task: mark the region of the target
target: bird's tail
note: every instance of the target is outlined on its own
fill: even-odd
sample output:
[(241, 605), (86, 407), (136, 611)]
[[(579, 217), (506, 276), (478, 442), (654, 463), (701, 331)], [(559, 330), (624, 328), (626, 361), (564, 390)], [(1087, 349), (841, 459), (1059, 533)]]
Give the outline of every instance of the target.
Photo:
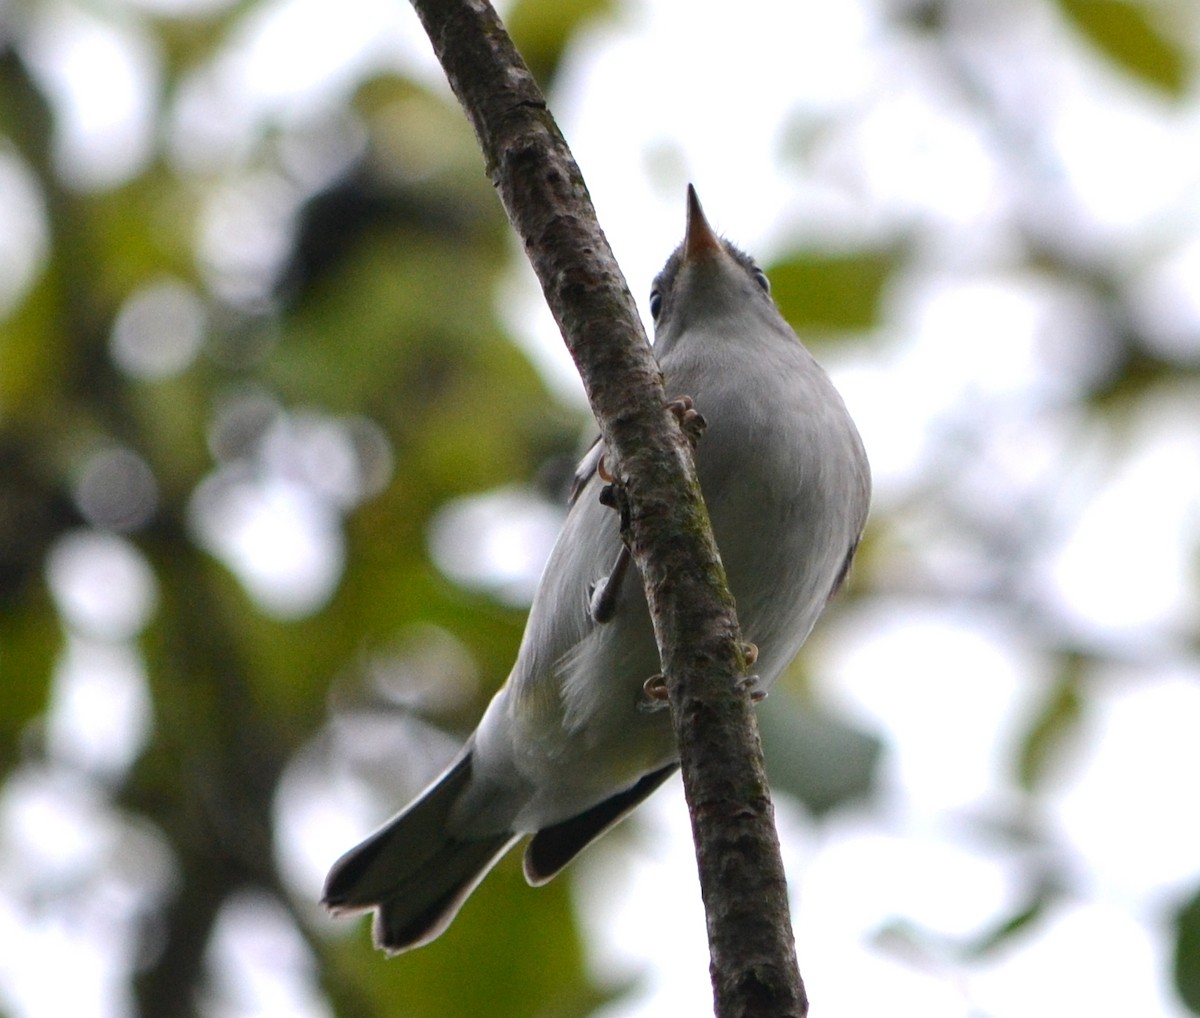
[(377, 909), (374, 927), (375, 944), (393, 954), (428, 943), (445, 930), (469, 895), (517, 837), (509, 831), (466, 841), (448, 834), (446, 818), (471, 776), (471, 748), (469, 744), (455, 762), (418, 800), (335, 863), (326, 881), (322, 903), (337, 915)]

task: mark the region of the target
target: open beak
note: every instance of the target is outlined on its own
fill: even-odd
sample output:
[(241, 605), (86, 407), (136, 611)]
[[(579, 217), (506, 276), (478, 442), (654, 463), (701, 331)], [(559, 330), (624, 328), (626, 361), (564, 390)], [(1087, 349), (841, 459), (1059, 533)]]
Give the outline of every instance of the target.
[(722, 248), (721, 242), (710, 226), (705, 216), (694, 187), (689, 183), (687, 194), (688, 207), (687, 212), (687, 224), (684, 245), (684, 262), (693, 262)]

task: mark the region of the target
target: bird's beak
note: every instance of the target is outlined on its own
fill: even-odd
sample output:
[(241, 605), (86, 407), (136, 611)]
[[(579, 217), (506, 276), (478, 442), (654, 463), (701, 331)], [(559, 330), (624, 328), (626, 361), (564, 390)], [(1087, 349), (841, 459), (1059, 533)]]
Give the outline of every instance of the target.
[(721, 250), (721, 242), (710, 226), (705, 216), (694, 187), (689, 183), (687, 195), (688, 196), (687, 223), (684, 245), (684, 262), (693, 262)]

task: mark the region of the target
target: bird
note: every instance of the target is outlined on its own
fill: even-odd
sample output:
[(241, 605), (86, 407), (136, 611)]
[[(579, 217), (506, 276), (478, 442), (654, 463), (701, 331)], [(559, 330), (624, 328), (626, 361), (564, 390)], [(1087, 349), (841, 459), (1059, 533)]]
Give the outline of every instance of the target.
[[(678, 753), (658, 674), (661, 664), (640, 577), (622, 541), (619, 513), (614, 512), (602, 441), (598, 440), (577, 468), (565, 521), (541, 575), (512, 671), (449, 766), (414, 802), (334, 863), (324, 885), (323, 904), (336, 915), (372, 911), (375, 946), (393, 955), (427, 944), (443, 933), (489, 870), (521, 838), (532, 834), (524, 855), (524, 876), (533, 887), (544, 884), (666, 781), (678, 767)], [(794, 659), (826, 604), (845, 579), (866, 522), (872, 486), (864, 444), (840, 394), (775, 306), (767, 277), (754, 260), (713, 230), (689, 184), (685, 236), (652, 283), (648, 307), (654, 323), (653, 349), (678, 416), (696, 434), (696, 470), (743, 633), (754, 661), (753, 693), (759, 698)]]

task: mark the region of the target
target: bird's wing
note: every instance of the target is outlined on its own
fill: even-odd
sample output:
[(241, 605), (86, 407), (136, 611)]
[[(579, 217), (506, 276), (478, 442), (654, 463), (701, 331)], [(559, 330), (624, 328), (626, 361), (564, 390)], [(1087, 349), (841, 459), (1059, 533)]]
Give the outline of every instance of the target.
[[(605, 448), (599, 441), (588, 450), (576, 472), (571, 507), (545, 570), (528, 618), (526, 633), (511, 677), (512, 693), (532, 718), (553, 716), (567, 732), (587, 716), (593, 700), (604, 696), (605, 679), (611, 684), (613, 674), (623, 674), (624, 657), (634, 655), (640, 668), (646, 645), (654, 651), (653, 638), (636, 569), (629, 563), (616, 570), (622, 548), (619, 514), (600, 502), (600, 460)], [(598, 585), (614, 582), (605, 622), (598, 622), (593, 612), (592, 596)], [(644, 679), (655, 670), (651, 659)]]

